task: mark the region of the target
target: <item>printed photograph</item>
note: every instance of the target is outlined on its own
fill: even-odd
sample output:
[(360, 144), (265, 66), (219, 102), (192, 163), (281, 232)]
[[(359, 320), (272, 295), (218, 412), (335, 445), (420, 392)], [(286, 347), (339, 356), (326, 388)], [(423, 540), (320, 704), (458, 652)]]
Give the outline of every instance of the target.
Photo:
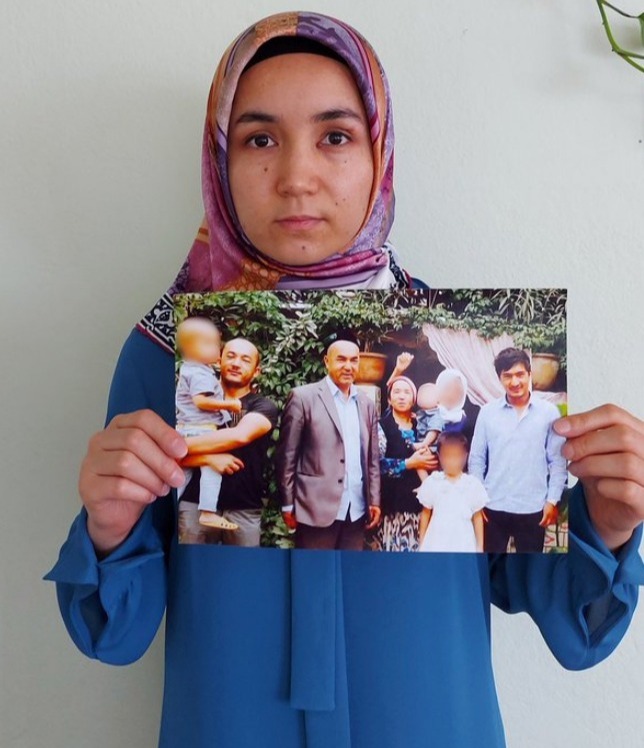
[(552, 429), (553, 421), (567, 413), (566, 289), (459, 289), (212, 292), (174, 295), (176, 427), (189, 446), (182, 465), (187, 480), (177, 492), (179, 543), (327, 550), (498, 553), (562, 553), (568, 550), (568, 470), (561, 449), (565, 440)]

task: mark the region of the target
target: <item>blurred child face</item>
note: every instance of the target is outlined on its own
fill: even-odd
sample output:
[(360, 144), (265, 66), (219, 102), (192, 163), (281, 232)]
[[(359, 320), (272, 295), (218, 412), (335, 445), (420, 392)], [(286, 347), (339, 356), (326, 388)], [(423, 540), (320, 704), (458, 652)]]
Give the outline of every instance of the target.
[(267, 256), (284, 264), (305, 265), (318, 262), (346, 248), (358, 232), (366, 216), (374, 174), (370, 135), (362, 100), (350, 70), (338, 61), (315, 54), (297, 53), (276, 56), (255, 64), (241, 76), (235, 95), (229, 127), (229, 181), (234, 204), (242, 228), (254, 246)]
[(403, 381), (395, 381), (390, 389), (389, 402), (394, 411), (400, 413), (408, 413), (412, 408), (414, 404), (414, 395), (409, 384)]
[(454, 378), (445, 384), (442, 389), (440, 400), (441, 404), (448, 408), (458, 407), (463, 401), (464, 392), (462, 383), (459, 378)]
[(420, 408), (426, 410), (430, 410), (436, 408), (438, 405), (438, 393), (436, 385), (433, 383), (425, 383), (419, 387), (418, 393), (417, 403)]
[(191, 324), (181, 332), (180, 338), (177, 344), (183, 358), (207, 364), (219, 363), (221, 354), (221, 339), (219, 331), (216, 326), (205, 320), (188, 320)]
[(441, 468), (447, 475), (454, 476), (458, 475), (463, 472), (467, 461), (468, 452), (461, 444), (453, 443), (448, 443), (441, 446), (438, 455)]

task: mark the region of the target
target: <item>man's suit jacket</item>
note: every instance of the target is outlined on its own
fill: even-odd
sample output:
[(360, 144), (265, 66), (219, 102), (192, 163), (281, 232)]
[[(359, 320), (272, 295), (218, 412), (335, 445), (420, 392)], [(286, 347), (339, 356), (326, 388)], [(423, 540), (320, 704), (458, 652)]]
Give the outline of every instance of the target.
[[(321, 527), (329, 526), (336, 518), (343, 491), (345, 468), (345, 457), (341, 426), (333, 396), (326, 381), (322, 381), (294, 388), (289, 394), (282, 416), (279, 441), (276, 453), (276, 471), (282, 506), (294, 505), (295, 519), (306, 524)], [(363, 491), (366, 505), (380, 505), (380, 473), (378, 439), (378, 418), (374, 402), (359, 389), (357, 397), (360, 424)]]

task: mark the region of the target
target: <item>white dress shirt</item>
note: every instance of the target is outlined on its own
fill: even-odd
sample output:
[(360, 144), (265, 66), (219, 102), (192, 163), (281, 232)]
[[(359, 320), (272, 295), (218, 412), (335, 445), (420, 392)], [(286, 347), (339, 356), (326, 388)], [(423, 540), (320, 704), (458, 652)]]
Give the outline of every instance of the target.
[(336, 519), (344, 520), (349, 510), (351, 521), (356, 521), (366, 512), (366, 504), (364, 496), (363, 479), (361, 460), (361, 450), (360, 419), (357, 398), (358, 390), (355, 384), (351, 384), (348, 397), (341, 391), (327, 374), (325, 380), (333, 396), (341, 426), (345, 457), (345, 466), (344, 487)]

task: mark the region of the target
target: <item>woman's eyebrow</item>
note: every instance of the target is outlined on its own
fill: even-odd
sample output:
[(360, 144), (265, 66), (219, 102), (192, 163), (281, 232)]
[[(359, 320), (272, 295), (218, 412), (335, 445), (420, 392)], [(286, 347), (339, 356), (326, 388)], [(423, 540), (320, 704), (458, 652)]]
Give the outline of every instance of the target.
[(340, 108), (342, 107), (326, 110), (315, 115), (311, 118), (315, 122), (324, 122), (348, 118), (357, 120), (363, 122), (365, 118), (351, 108)]
[(234, 125), (245, 123), (252, 123), (256, 122), (273, 123), (277, 122), (279, 118), (266, 112), (258, 111), (249, 111), (240, 115), (235, 121)]
[[(326, 110), (316, 114), (311, 117), (311, 121), (318, 123), (332, 121), (340, 119), (354, 119), (360, 122), (364, 122), (364, 117), (354, 110), (346, 107), (338, 107)], [(264, 123), (277, 123), (280, 119), (278, 116), (265, 112), (257, 110), (253, 110), (242, 113), (235, 121), (234, 125), (259, 122)]]

